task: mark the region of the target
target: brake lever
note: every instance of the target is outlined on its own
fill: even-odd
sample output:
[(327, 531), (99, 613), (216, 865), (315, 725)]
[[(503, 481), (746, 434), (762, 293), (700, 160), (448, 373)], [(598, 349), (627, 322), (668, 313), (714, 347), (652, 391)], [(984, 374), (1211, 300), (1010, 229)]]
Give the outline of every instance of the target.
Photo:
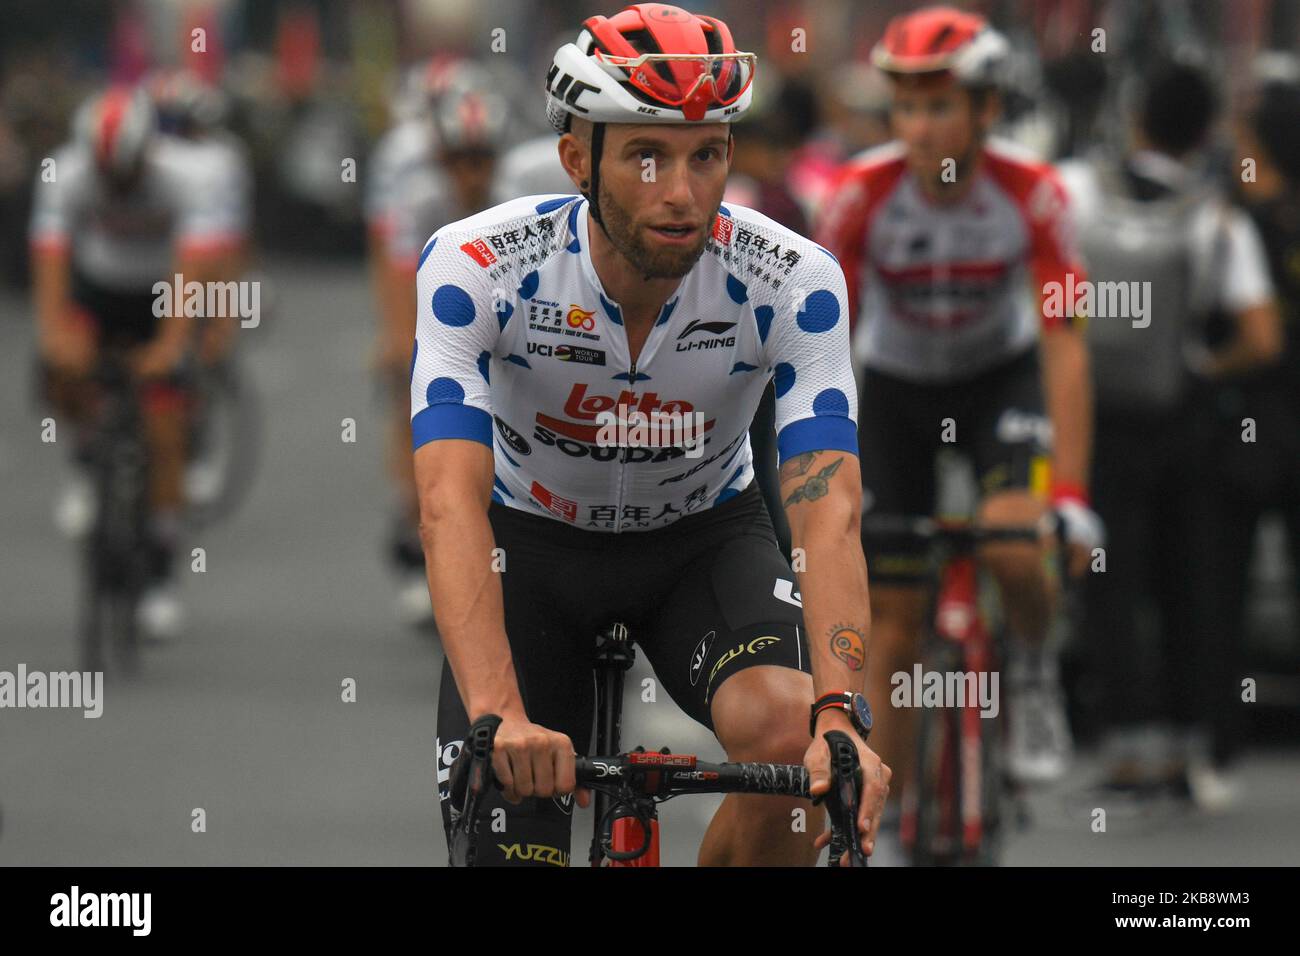
[(490, 785), (502, 789), (492, 770), (491, 761), (495, 733), (502, 721), (500, 716), (489, 714), (479, 718), (469, 729), (461, 752), (452, 766), (449, 781), (451, 836), (449, 848), (449, 865), (472, 867), (476, 862), (479, 807)]
[(863, 779), (857, 748), (844, 731), (832, 730), (824, 734), (830, 754), (831, 786), (825, 797), (831, 828), (828, 866), (836, 867), (844, 853), (849, 853), (849, 867), (868, 867), (868, 859), (857, 836), (857, 823)]

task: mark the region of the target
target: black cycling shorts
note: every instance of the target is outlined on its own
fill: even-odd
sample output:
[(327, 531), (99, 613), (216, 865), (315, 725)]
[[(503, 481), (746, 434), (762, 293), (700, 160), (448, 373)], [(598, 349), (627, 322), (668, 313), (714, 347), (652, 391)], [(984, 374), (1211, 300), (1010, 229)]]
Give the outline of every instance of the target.
[[(865, 373), (859, 409), (859, 449), (864, 489), (863, 514), (932, 516), (936, 505), (936, 452), (946, 448), (963, 452), (972, 459), (981, 497), (1007, 490), (1026, 489), (1042, 494), (1046, 489), (1050, 426), (1044, 410), (1037, 351), (1033, 349), (972, 379), (953, 384), (932, 385), (909, 382), (870, 368)], [(918, 581), (925, 571), (923, 546), (911, 540), (866, 539), (863, 546), (873, 579), (900, 583)], [(955, 442), (944, 442), (945, 419), (952, 419)]]
[[(614, 534), (590, 531), (493, 503), (488, 511), (497, 546), (505, 551), (502, 579), (506, 631), (525, 708), (530, 721), (570, 736), (577, 753), (588, 753), (594, 708), (593, 659), (597, 634), (615, 621), (626, 624), (631, 640), (645, 654), (661, 686), (690, 717), (713, 730), (710, 703), (727, 678), (753, 665), (774, 665), (812, 672), (790, 567), (780, 553), (761, 495), (753, 482), (740, 495), (703, 513), (687, 516), (660, 530)], [(514, 807), (494, 791), (487, 803), (479, 844), (479, 865), (567, 865), (570, 844), (571, 800), (529, 799)], [(449, 664), (444, 662), (438, 706), (438, 783), (445, 830), (449, 825), (447, 780), (469, 725)], [(506, 832), (494, 832), (487, 821), (495, 808), (505, 807)]]
[(106, 346), (129, 348), (147, 343), (157, 336), (161, 320), (153, 314), (157, 295), (150, 289), (115, 290), (94, 281), (74, 269), (71, 277), (70, 296), (73, 302), (93, 319), (99, 341)]

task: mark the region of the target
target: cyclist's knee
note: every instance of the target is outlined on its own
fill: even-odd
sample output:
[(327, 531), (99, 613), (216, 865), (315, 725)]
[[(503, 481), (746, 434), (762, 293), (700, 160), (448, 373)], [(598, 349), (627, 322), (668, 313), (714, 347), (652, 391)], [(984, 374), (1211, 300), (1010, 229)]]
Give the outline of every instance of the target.
[[(1038, 579), (1043, 574), (1042, 547), (1029, 542), (992, 542), (981, 547), (980, 559), (1003, 584), (1011, 584)], [(981, 524), (1002, 527), (1019, 527), (1034, 526), (1044, 514), (1044, 504), (1025, 489), (1001, 492), (988, 497), (981, 504), (978, 517)]]
[(712, 717), (716, 734), (731, 761), (783, 763), (801, 763), (810, 742), (807, 732), (808, 708), (812, 689), (810, 676), (791, 668), (767, 666), (755, 666), (736, 673), (719, 687), (712, 706)]

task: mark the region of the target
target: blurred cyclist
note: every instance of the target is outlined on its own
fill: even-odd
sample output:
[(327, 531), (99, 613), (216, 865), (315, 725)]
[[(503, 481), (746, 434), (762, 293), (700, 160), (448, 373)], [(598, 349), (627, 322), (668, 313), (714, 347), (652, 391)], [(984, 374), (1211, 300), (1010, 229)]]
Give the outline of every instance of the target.
[(399, 599), (402, 612), (412, 623), (432, 620), (422, 550), (418, 534), (418, 511), (409, 446), (409, 368), (411, 343), (415, 338), (416, 304), (412, 291), (420, 252), (427, 237), (447, 223), (463, 219), (492, 205), (496, 166), (508, 125), (508, 104), (491, 90), (486, 72), (471, 68), (450, 81), (429, 112), (433, 146), (430, 164), (413, 164), (402, 171), (393, 187), (384, 297), (389, 304), (380, 352), (385, 355), (401, 356), (400, 364), (385, 363), (385, 375), (391, 386), (390, 470), (400, 493), (393, 554), (404, 582)]
[[(978, 519), (988, 525), (1034, 525), (1044, 514), (1047, 496), (1066, 518), (1072, 573), (1081, 573), (1102, 532), (1086, 491), (1091, 434), (1091, 406), (1087, 353), (1068, 302), (1064, 317), (1049, 319), (1040, 306), (1045, 284), (1081, 275), (1069, 233), (1068, 200), (1052, 169), (988, 137), (998, 113), (998, 80), (1008, 43), (979, 16), (938, 6), (892, 19), (871, 59), (893, 81), (892, 120), (898, 141), (862, 154), (849, 163), (826, 205), (819, 237), (839, 258), (848, 279), (851, 315), (858, 319), (854, 349), (865, 369), (860, 421), (865, 511), (928, 516), (936, 505), (935, 453), (953, 445), (972, 456), (980, 488)], [(982, 558), (998, 582), (1011, 641), (1010, 765), (1021, 779), (1051, 779), (1063, 772), (1069, 738), (1051, 656), (1042, 652), (1055, 593), (1039, 548), (1026, 544), (988, 545)], [(925, 607), (924, 556), (903, 542), (867, 557), (872, 570), (873, 650), (870, 698), (881, 706), (891, 697), (890, 675), (914, 668)], [(883, 759), (894, 767), (909, 766), (916, 714), (899, 708), (880, 724)]]
[[(170, 380), (188, 347), (193, 322), (179, 309), (155, 318), (155, 282), (172, 284), (175, 273), (200, 282), (214, 276), (230, 243), (210, 189), (187, 146), (158, 136), (156, 112), (142, 88), (113, 87), (84, 105), (75, 119), (75, 140), (56, 152), (48, 174), (38, 178), (30, 233), (40, 353), (48, 371), (48, 398), (74, 427), (84, 422), (89, 395), (87, 379), (104, 344), (129, 348), (143, 387), (143, 408), (150, 451), (150, 496), (154, 539), (153, 584), (140, 603), (141, 624), (155, 636), (173, 635), (180, 624), (180, 610), (171, 583), (170, 569), (180, 522), (185, 441), (184, 398)], [(63, 500), (57, 516), (66, 532), (86, 531), (92, 518), (86, 507), (93, 499), (86, 485)]]

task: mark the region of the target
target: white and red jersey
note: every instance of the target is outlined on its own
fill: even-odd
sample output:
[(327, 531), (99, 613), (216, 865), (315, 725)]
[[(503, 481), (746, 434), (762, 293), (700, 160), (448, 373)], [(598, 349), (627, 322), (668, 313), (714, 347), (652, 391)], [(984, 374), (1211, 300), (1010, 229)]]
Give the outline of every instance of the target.
[(108, 289), (126, 291), (150, 289), (156, 281), (171, 281), (178, 256), (219, 252), (231, 246), (231, 218), (220, 201), (225, 180), (213, 181), (210, 164), (191, 144), (161, 136), (146, 153), (140, 178), (128, 193), (113, 193), (98, 174), (90, 153), (75, 143), (56, 151), (48, 182), (44, 174), (37, 178), (29, 237), (34, 249), (69, 250), (72, 266), (81, 276)]
[(397, 226), (396, 217), (403, 198), (402, 191), (407, 178), (418, 171), (433, 169), (435, 160), (436, 134), (431, 123), (424, 117), (402, 120), (382, 135), (372, 151), (369, 162), (370, 172), (367, 179), (364, 200), (364, 215), (369, 231), (385, 240), (390, 240)]
[(1085, 278), (1076, 253), (1068, 197), (1053, 168), (1011, 145), (994, 140), (985, 145), (974, 183), (957, 202), (939, 206), (927, 198), (907, 164), (904, 145), (893, 142), (858, 155), (846, 164), (825, 206), (817, 238), (838, 257), (847, 277), (856, 358), (864, 365), (915, 382), (940, 384), (968, 379), (1026, 350), (1036, 341), (1041, 328), (1069, 321), (1044, 317), (1041, 305), (1044, 285), (1074, 273), (1076, 283)]

